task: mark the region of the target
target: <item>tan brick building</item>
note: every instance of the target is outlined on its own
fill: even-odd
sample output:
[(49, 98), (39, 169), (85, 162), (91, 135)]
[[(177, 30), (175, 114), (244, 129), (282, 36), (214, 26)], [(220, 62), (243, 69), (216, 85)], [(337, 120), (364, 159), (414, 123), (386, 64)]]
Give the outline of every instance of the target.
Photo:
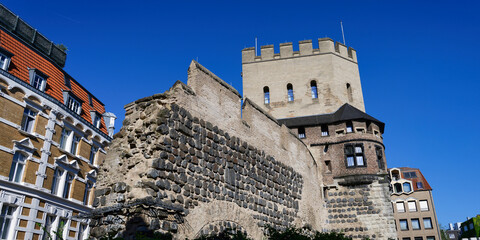
[(389, 169), (391, 184), (393, 191), (391, 196), (398, 235), (399, 240), (431, 240), (440, 239), (439, 229), (432, 194), (432, 189), (423, 175), (420, 170), (415, 168), (402, 167), (400, 168), (393, 168)]
[(87, 237), (89, 220), (76, 217), (81, 213), (89, 213), (92, 208), (92, 191), (96, 185), (96, 174), (99, 165), (106, 154), (105, 149), (110, 142), (115, 116), (106, 112), (103, 104), (62, 69), (66, 59), (66, 53), (2, 5), (0, 5), (0, 207), (0, 239), (46, 239), (46, 234), (41, 226), (45, 227), (51, 234), (63, 227), (63, 239), (83, 239)]

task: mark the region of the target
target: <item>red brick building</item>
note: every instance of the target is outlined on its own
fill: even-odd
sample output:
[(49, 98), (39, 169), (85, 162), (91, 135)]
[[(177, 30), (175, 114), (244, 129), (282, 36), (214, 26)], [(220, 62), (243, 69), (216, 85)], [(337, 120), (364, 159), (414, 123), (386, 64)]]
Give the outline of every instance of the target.
[(106, 113), (104, 104), (94, 96), (75, 79), (63, 70), (66, 58), (66, 54), (62, 47), (56, 45), (5, 7), (0, 5), (0, 167), (0, 239), (46, 239), (48, 233), (53, 234), (63, 228), (62, 234), (64, 239), (86, 239), (88, 231), (88, 219), (78, 217), (79, 214), (89, 213), (92, 208), (92, 194), (95, 187), (97, 168), (106, 154), (105, 149), (112, 139), (115, 116), (110, 113)]

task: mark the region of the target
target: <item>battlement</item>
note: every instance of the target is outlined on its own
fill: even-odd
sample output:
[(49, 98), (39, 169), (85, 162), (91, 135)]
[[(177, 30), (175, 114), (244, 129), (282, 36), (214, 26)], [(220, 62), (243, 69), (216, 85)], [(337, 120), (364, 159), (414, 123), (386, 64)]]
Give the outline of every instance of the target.
[(300, 57), (313, 55), (328, 54), (328, 53), (337, 55), (354, 62), (357, 63), (356, 51), (352, 48), (338, 42), (335, 43), (332, 39), (328, 38), (318, 38), (318, 44), (319, 48), (314, 49), (312, 45), (312, 40), (307, 40), (299, 41), (298, 45), (299, 47), (299, 51), (293, 51), (293, 45), (291, 42), (279, 44), (279, 53), (274, 53), (274, 45), (266, 45), (260, 47), (261, 53), (259, 56), (256, 56), (255, 51), (255, 47), (246, 48), (242, 50), (242, 63), (247, 63), (264, 61)]

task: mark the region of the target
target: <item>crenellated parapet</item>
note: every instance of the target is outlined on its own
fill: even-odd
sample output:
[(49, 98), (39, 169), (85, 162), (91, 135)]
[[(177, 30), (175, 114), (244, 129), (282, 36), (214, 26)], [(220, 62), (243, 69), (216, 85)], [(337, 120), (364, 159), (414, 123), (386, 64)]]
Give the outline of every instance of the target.
[(299, 51), (293, 51), (293, 45), (291, 42), (279, 44), (279, 53), (275, 53), (274, 49), (274, 45), (269, 45), (261, 46), (261, 54), (258, 56), (256, 56), (255, 51), (255, 47), (246, 48), (242, 50), (242, 63), (247, 63), (263, 61), (282, 59), (300, 57), (313, 55), (328, 54), (333, 54), (337, 55), (354, 62), (357, 63), (356, 50), (341, 43), (335, 42), (329, 38), (318, 38), (318, 44), (319, 48), (313, 48), (312, 44), (312, 40), (307, 40), (299, 41), (298, 46)]

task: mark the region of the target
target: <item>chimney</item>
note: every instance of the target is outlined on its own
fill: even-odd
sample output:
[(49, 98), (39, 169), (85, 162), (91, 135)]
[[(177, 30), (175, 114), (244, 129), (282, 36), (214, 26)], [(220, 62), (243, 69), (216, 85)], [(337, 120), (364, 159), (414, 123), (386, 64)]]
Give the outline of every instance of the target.
[(111, 137), (113, 137), (114, 132), (115, 128), (114, 126), (116, 118), (117, 118), (116, 115), (110, 112), (107, 112), (103, 114), (104, 120), (108, 131), (108, 135)]

